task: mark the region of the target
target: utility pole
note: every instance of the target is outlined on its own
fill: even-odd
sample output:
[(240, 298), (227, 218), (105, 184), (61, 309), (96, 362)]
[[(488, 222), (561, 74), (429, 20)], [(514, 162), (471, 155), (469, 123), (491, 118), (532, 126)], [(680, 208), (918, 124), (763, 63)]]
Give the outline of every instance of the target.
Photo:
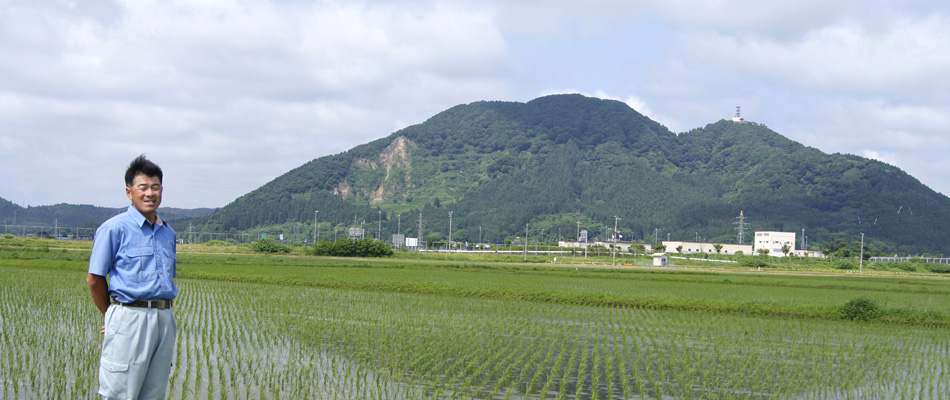
[(453, 211), (448, 211), (449, 217), (449, 232), (448, 245), (449, 249), (451, 249), (452, 243), (452, 239), (451, 241), (452, 235), (452, 219)]
[(378, 225), (377, 240), (381, 241), (381, 210), (378, 210)]
[(614, 235), (614, 245), (612, 249), (612, 261), (614, 267), (616, 264), (616, 250), (618, 237), (617, 230), (617, 225), (620, 218), (618, 216), (614, 216), (615, 220)]
[(859, 273), (863, 275), (863, 260), (864, 240), (864, 234), (862, 231), (861, 236), (861, 245), (860, 254), (859, 269)]
[(401, 214), (397, 214), (397, 234), (401, 234)]
[(526, 225), (526, 238), (524, 248), (524, 259), (526, 262), (527, 256), (528, 236), (529, 233), (528, 228), (529, 224), (527, 222)]
[(314, 224), (314, 244), (318, 242), (319, 240), (318, 234), (317, 231), (317, 217), (318, 211), (315, 211)]
[(585, 259), (589, 258), (588, 257), (589, 239), (589, 233), (585, 233), (585, 238), (584, 236), (585, 244)]

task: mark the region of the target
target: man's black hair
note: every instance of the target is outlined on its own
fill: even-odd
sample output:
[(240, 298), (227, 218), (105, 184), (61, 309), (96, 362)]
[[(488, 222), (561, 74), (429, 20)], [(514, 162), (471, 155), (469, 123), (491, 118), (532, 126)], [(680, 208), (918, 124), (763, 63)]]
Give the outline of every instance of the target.
[(149, 177), (158, 177), (159, 181), (162, 182), (163, 174), (161, 168), (156, 164), (145, 158), (144, 154), (134, 159), (129, 165), (125, 175), (125, 181), (127, 186), (131, 186), (136, 175), (143, 174)]

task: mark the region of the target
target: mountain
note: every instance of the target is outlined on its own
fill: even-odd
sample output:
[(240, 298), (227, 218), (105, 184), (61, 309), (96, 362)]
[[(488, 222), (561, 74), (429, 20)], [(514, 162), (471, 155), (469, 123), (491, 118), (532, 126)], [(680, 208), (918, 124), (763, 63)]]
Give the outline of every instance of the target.
[[(32, 207), (21, 207), (0, 197), (0, 219), (6, 224), (52, 227), (57, 224), (62, 227), (94, 228), (109, 218), (125, 210), (125, 207), (119, 208), (100, 207), (89, 205), (80, 205), (62, 204)], [(161, 208), (159, 214), (168, 222), (182, 221), (206, 216), (212, 213), (216, 209), (208, 208), (189, 209), (169, 208)]]
[(935, 192), (894, 166), (852, 155), (830, 154), (794, 142), (760, 124), (722, 120), (678, 135), (620, 102), (573, 95), (554, 95), (527, 102), (479, 102), (453, 107), (421, 123), (339, 154), (318, 158), (290, 171), (211, 214), (193, 221), (207, 231), (230, 231), (292, 223), (312, 230), (315, 217), (324, 229), (365, 225), (368, 232), (386, 237), (398, 230), (414, 238), (421, 213), (426, 238), (446, 238), (452, 213), (452, 240), (496, 242), (525, 235), (526, 224), (532, 239), (573, 238), (581, 228), (602, 239), (615, 222), (624, 238), (652, 242), (654, 238), (735, 242), (737, 217), (743, 211), (751, 230), (806, 231), (811, 247), (840, 237), (855, 242), (863, 231), (868, 242), (887, 252), (910, 254), (943, 251), (950, 228), (950, 198)]

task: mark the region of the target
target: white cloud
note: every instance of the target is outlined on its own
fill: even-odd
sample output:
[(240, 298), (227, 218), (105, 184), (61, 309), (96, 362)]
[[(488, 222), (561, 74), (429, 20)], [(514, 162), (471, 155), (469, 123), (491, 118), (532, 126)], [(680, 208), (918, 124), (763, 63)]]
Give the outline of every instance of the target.
[(791, 39), (763, 35), (703, 30), (687, 30), (679, 33), (677, 43), (682, 57), (713, 65), (715, 71), (730, 71), (744, 76), (774, 80), (786, 85), (823, 91), (827, 93), (844, 93), (858, 96), (884, 94), (904, 99), (917, 99), (930, 96), (944, 97), (949, 84), (942, 78), (950, 65), (950, 19), (940, 14), (918, 18), (904, 17), (894, 18), (882, 26), (868, 26), (862, 21), (843, 19), (833, 24), (806, 31)]
[[(38, 174), (27, 180), (3, 172), (0, 196), (21, 204), (78, 203), (112, 204), (125, 201), (107, 193), (114, 183), (100, 177), (121, 174), (124, 165), (138, 153), (147, 153), (171, 172), (203, 176), (187, 189), (188, 197), (166, 198), (166, 206), (220, 206), (312, 158), (335, 153), (392, 133), (392, 126), (421, 122), (432, 114), (459, 103), (510, 95), (503, 81), (512, 74), (507, 45), (489, 15), (447, 3), (419, 4), (330, 1), (286, 2), (222, 0), (207, 2), (126, 0), (91, 8), (87, 3), (0, 3), (0, 132), (0, 156)], [(59, 175), (76, 190), (42, 193), (51, 175)], [(67, 169), (40, 175), (61, 154), (78, 154)]]
[(863, 150), (861, 155), (866, 158), (872, 159), (887, 163), (892, 165), (896, 164), (892, 154), (883, 154), (875, 150), (867, 149)]
[[(0, 158), (15, 167), (0, 170), (0, 196), (26, 206), (62, 202), (113, 205), (126, 202), (120, 189), (112, 196), (114, 180), (132, 157), (146, 152), (182, 185), (166, 198), (166, 206), (220, 206), (315, 157), (337, 153), (422, 121), (453, 105), (480, 100), (529, 100), (540, 94), (572, 92), (622, 101), (677, 133), (729, 117), (740, 104), (744, 115), (798, 141), (825, 151), (868, 155), (898, 166), (943, 192), (950, 191), (950, 172), (925, 159), (942, 158), (950, 144), (943, 134), (950, 128), (948, 96), (950, 63), (950, 4), (933, 1), (756, 2), (748, 0), (696, 2), (686, 0), (502, 1), (270, 1), (266, 0), (22, 2), (0, 1)], [(68, 190), (49, 192), (49, 182), (55, 180)]]
[(651, 23), (681, 29), (700, 31), (709, 30), (724, 32), (757, 32), (772, 36), (787, 36), (805, 30), (826, 25), (844, 14), (869, 9), (865, 1), (845, 0), (831, 3), (819, 0), (765, 2), (749, 0), (723, 0), (698, 2), (690, 0), (593, 0), (581, 2), (568, 0), (547, 1), (543, 3), (521, 0), (499, 0), (491, 3), (502, 11), (500, 20), (505, 30), (538, 40), (571, 40), (608, 35), (623, 25)]

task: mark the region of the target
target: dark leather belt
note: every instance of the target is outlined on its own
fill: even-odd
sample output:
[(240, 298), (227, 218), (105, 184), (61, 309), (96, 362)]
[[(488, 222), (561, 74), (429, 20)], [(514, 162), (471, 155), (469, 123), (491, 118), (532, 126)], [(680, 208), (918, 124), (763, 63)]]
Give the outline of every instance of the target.
[(170, 309), (172, 305), (173, 301), (171, 299), (165, 300), (138, 300), (128, 303), (121, 303), (113, 299), (113, 303), (119, 305), (129, 307), (147, 308), (158, 309)]

